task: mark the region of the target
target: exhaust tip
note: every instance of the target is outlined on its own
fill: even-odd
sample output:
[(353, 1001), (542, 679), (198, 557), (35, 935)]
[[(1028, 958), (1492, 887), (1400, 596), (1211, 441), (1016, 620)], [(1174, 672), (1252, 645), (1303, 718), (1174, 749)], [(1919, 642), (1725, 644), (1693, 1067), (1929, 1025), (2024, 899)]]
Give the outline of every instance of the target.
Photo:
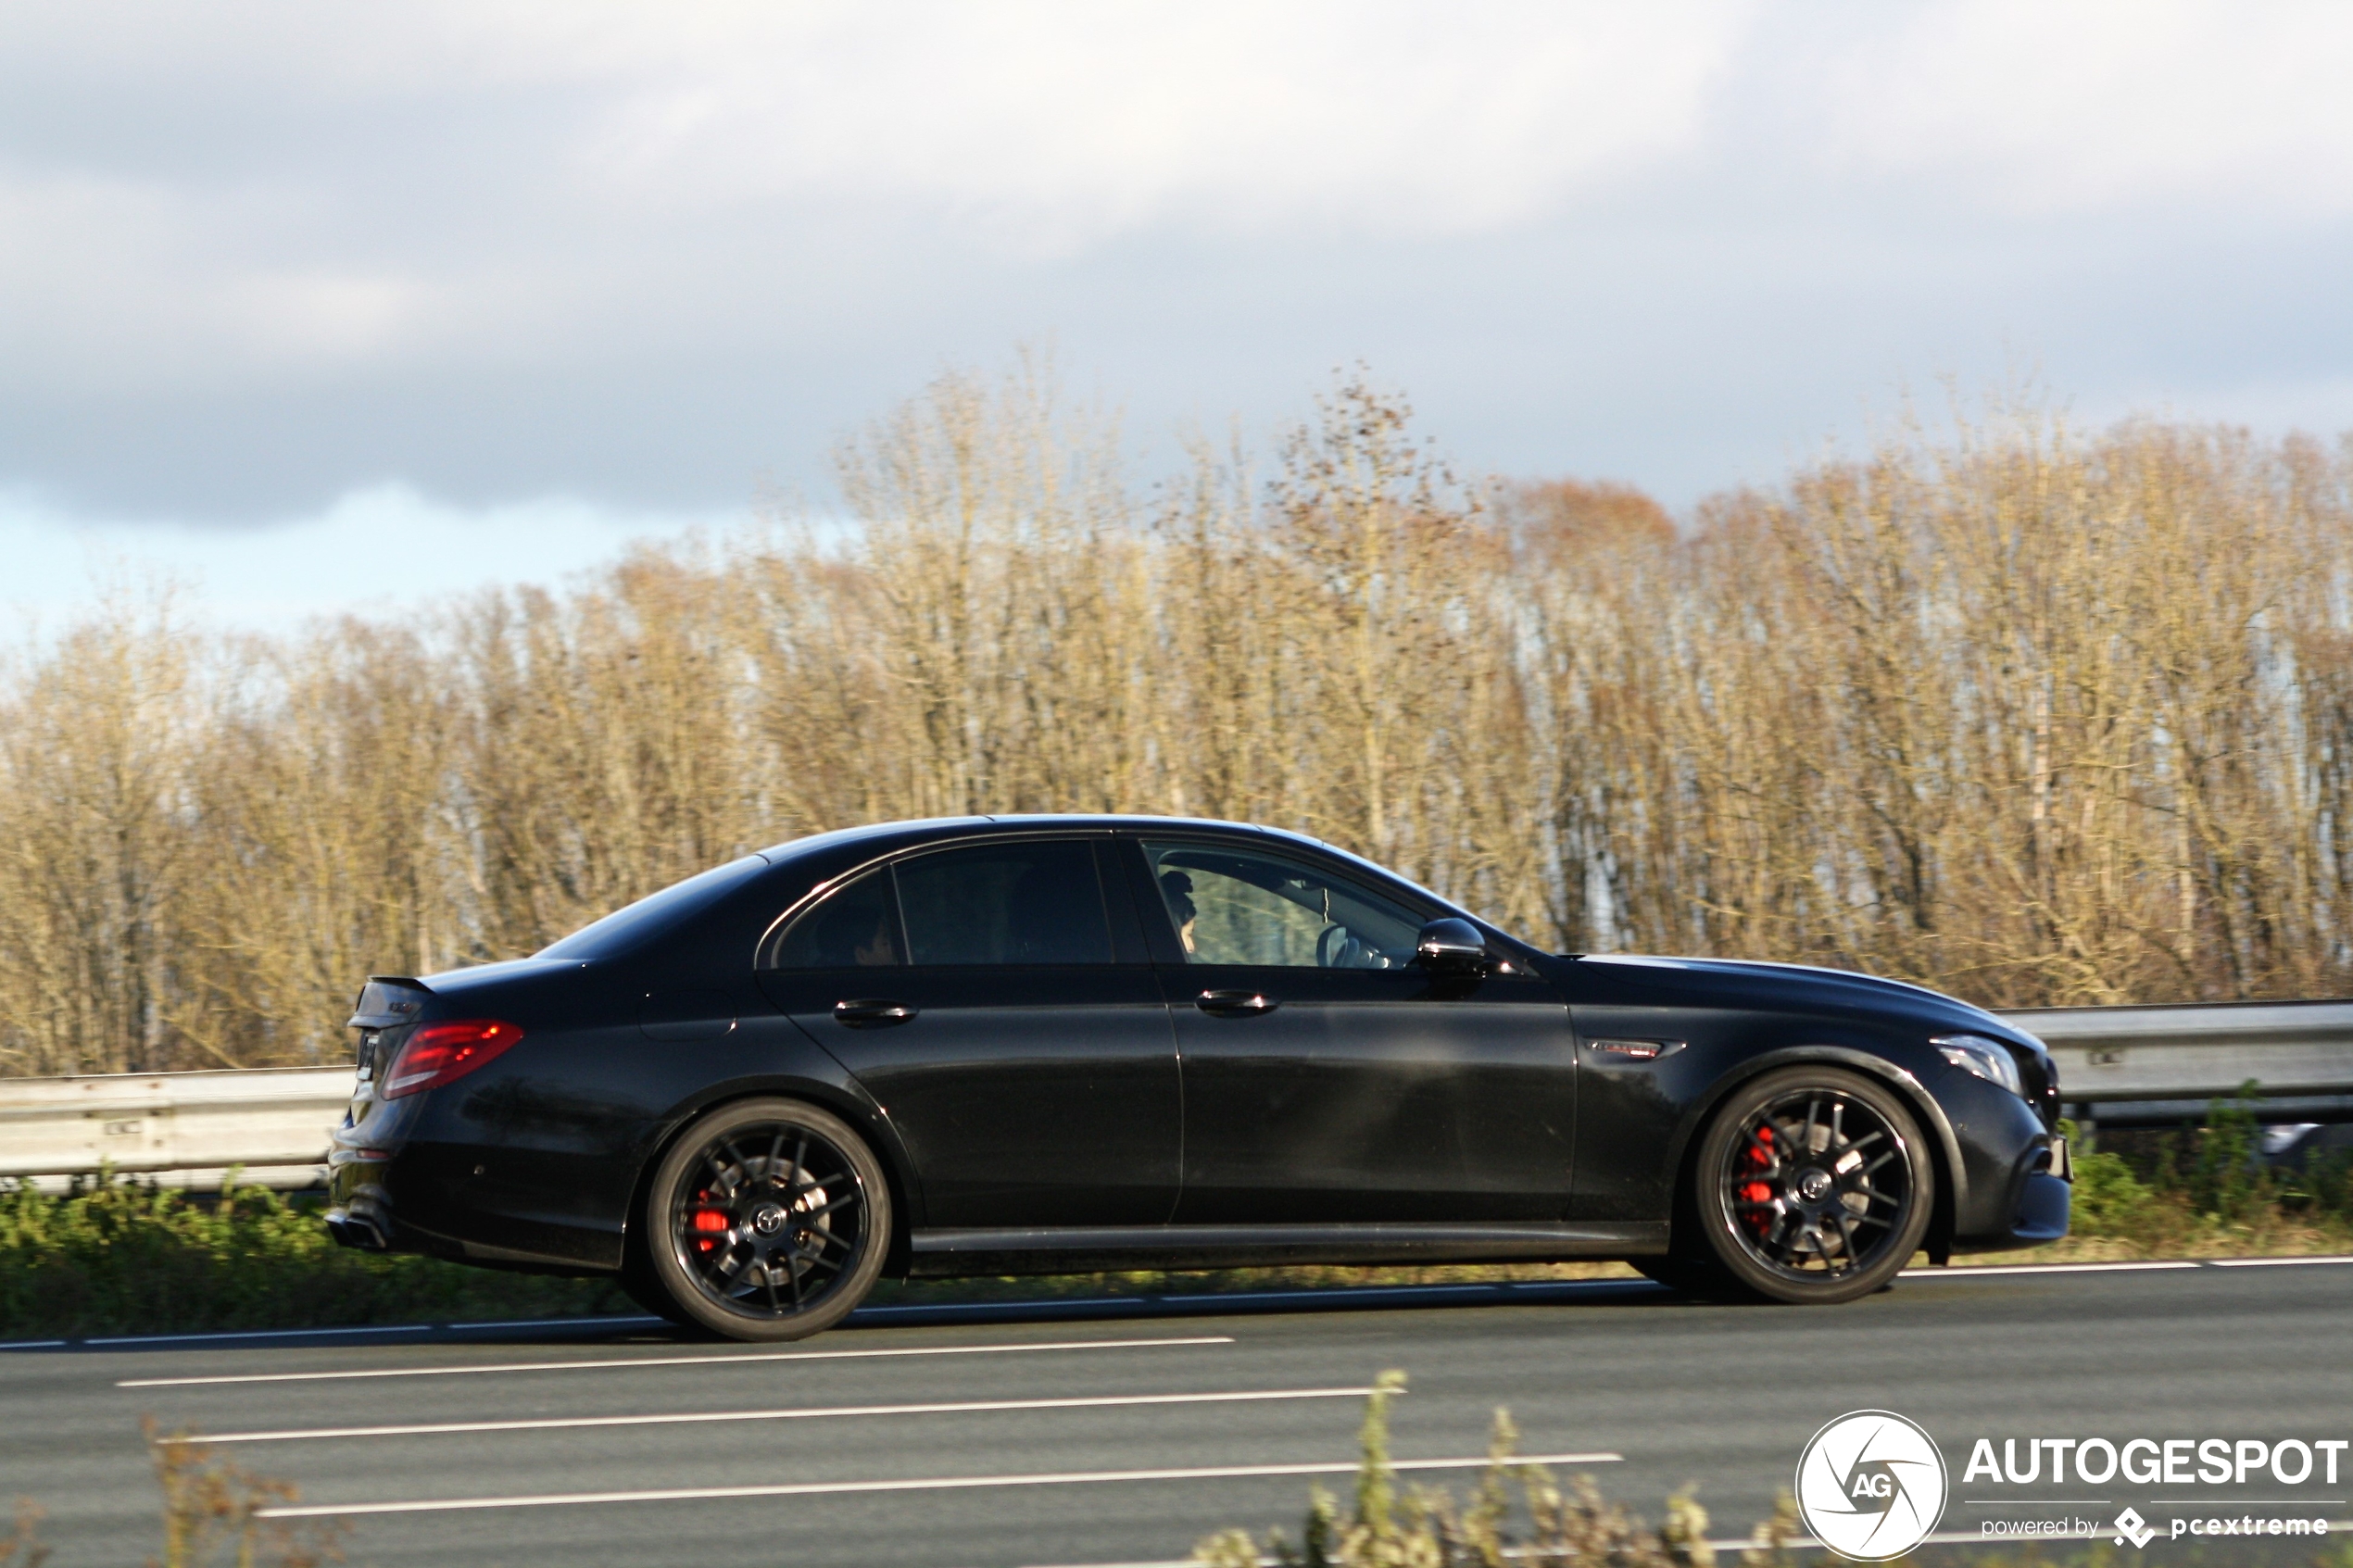
[(384, 1252), (391, 1250), (389, 1238), (377, 1217), (370, 1213), (339, 1208), (329, 1210), (324, 1217), (324, 1223), (333, 1240), (341, 1246), (367, 1251)]

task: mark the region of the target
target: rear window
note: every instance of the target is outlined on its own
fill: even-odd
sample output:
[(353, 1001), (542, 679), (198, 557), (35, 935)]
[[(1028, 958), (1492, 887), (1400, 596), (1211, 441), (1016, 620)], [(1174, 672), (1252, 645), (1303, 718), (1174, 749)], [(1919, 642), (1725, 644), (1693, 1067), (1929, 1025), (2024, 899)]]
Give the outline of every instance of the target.
[(1087, 840), (999, 841), (924, 853), (867, 873), (830, 893), (793, 920), (765, 961), (777, 970), (824, 970), (900, 965), (959, 966), (1098, 965), (1114, 963), (1114, 949), (1093, 846)]
[(536, 958), (594, 961), (618, 956), (679, 925), (768, 869), (766, 858), (755, 854), (700, 873), (627, 905), (540, 950)]
[(1088, 965), (1112, 963), (1113, 948), (1091, 843), (1076, 840), (1044, 840), (990, 844), (923, 855), (899, 864), (897, 878), (910, 962), (918, 965)]
[(903, 959), (889, 872), (887, 868), (867, 874), (832, 893), (795, 920), (777, 948), (774, 967), (787, 969), (836, 969), (898, 965)]

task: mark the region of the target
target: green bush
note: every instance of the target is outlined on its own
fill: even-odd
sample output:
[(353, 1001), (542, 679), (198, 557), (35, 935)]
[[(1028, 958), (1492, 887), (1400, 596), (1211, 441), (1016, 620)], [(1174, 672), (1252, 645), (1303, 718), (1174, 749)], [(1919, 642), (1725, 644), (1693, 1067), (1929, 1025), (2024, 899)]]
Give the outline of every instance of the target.
[(2076, 1234), (2091, 1236), (2128, 1236), (2145, 1232), (2157, 1217), (2162, 1203), (2158, 1193), (2139, 1180), (2123, 1159), (2112, 1153), (2094, 1152), (2078, 1157), (2075, 1163), (2071, 1227)]
[[(2099, 1150), (2076, 1154), (2070, 1238), (2082, 1243), (2120, 1243), (2141, 1252), (2254, 1253), (2334, 1248), (2353, 1241), (2353, 1160), (2341, 1156), (2313, 1160), (2301, 1168), (2266, 1166), (2259, 1157), (2259, 1107), (2249, 1085), (2233, 1099), (2213, 1101), (2202, 1126), (2183, 1131), (2104, 1132)], [(2075, 1139), (2078, 1130), (2064, 1122), (2061, 1130)]]
[(101, 1180), (50, 1196), (21, 1183), (0, 1185), (0, 1338), (351, 1325), (485, 1317), (558, 1316), (627, 1310), (616, 1288), (602, 1282), (503, 1273), (409, 1256), (381, 1256), (341, 1248), (327, 1236), (315, 1207), (258, 1187), (231, 1187), (213, 1200), (132, 1181)]
[(2234, 1100), (2211, 1102), (2208, 1119), (2197, 1138), (2187, 1182), (2188, 1196), (2198, 1211), (2228, 1224), (2239, 1223), (2274, 1203), (2276, 1197), (2269, 1170), (2258, 1161), (2259, 1129), (2254, 1109), (2257, 1085), (2249, 1081)]

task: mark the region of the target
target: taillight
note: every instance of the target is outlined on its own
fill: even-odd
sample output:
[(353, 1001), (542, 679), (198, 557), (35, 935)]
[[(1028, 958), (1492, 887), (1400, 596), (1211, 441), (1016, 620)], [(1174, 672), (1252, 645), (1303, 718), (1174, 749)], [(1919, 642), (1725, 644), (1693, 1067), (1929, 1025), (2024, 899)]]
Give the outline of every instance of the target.
[(378, 1085), (378, 1095), (384, 1098), (397, 1098), (453, 1082), (497, 1058), (522, 1037), (522, 1030), (510, 1023), (487, 1019), (423, 1024), (403, 1045)]

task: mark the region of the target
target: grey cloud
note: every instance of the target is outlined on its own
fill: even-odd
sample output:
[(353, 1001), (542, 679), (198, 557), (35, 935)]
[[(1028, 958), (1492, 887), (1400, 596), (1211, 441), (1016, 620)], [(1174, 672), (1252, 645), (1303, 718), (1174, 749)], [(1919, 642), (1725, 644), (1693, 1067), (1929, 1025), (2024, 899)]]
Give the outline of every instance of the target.
[[(1319, 46), (1313, 7), (1277, 26), (1246, 10), (1116, 10), (1078, 31), (1017, 8), (993, 31), (956, 32), (951, 8), (844, 24), (834, 10), (474, 7), (370, 13), (288, 9), (16, 12), (0, 81), (0, 485), (32, 485), (72, 508), (244, 522), (314, 509), (352, 488), (395, 480), (462, 505), (572, 494), (625, 508), (693, 510), (744, 501), (765, 473), (816, 486), (827, 441), (952, 360), (995, 363), (1018, 341), (1054, 340), (1074, 376), (1125, 399), (1143, 438), (1184, 418), (1266, 423), (1298, 410), (1334, 366), (1362, 358), (1409, 391), (1467, 468), (1625, 476), (1679, 499), (1778, 466), (1942, 370), (1989, 381), (2021, 360), (2091, 407), (2246, 398), (2279, 420), (2345, 425), (2353, 320), (2340, 284), (2353, 218), (2324, 192), (2353, 189), (2353, 118), (2295, 98), (2347, 52), (2347, 28), (2302, 10), (2224, 49), (2196, 29), (2126, 52), (2170, 84), (2208, 74), (2208, 106), (2145, 104), (2108, 72), (2046, 70), (1996, 93), (2027, 13), (2005, 6), (1776, 13), (1714, 6), (1585, 38), (1546, 6), (1465, 32), (1437, 9), (1370, 12), (1341, 49)], [(2158, 131), (2165, 114), (2233, 118), (2214, 157), (2173, 179)], [(2061, 173), (2022, 196), (2018, 170), (2038, 155)], [(2049, 32), (2056, 53), (2086, 47), (2073, 22)]]

